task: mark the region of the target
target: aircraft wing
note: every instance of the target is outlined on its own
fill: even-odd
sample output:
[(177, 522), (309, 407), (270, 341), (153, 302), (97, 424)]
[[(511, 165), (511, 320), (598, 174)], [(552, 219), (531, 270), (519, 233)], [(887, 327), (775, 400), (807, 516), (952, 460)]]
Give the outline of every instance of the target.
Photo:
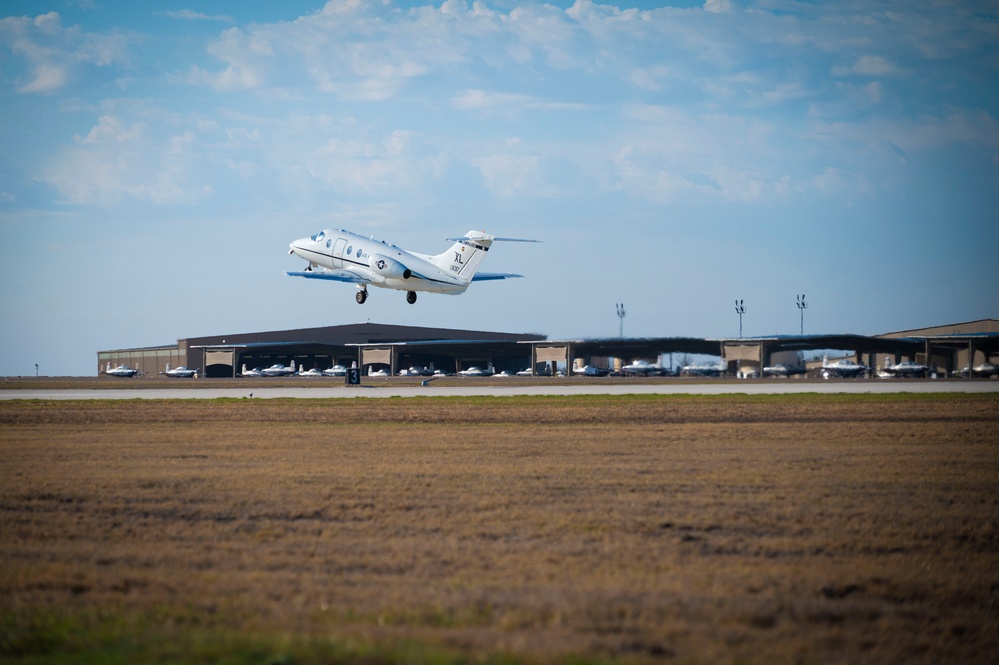
[(349, 270), (323, 270), (319, 271), (293, 271), (285, 272), (286, 275), (313, 279), (317, 279), (353, 283), (370, 283), (369, 279)]
[(478, 272), (473, 275), (471, 282), (482, 281), (486, 281), (499, 280), (511, 278), (521, 278), (523, 275), (511, 273), (488, 273)]

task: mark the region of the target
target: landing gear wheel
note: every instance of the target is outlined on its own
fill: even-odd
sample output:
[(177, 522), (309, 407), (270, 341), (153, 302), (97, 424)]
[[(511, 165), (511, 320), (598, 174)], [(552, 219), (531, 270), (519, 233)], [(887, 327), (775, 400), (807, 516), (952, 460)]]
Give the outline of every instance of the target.
[(355, 299), (358, 304), (364, 304), (366, 300), (367, 296), (367, 290), (359, 290), (356, 294)]
[(406, 299), (409, 304), (413, 304), (416, 302), (417, 298), (417, 294), (413, 291), (409, 291), (408, 293), (407, 291)]

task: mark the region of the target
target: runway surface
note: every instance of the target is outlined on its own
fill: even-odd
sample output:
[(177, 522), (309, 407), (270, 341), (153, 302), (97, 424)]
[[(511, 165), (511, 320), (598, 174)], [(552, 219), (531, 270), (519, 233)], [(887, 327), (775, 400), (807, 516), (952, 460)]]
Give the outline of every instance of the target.
[(999, 393), (999, 381), (907, 381), (885, 380), (841, 381), (739, 381), (686, 383), (678, 382), (640, 384), (603, 383), (560, 385), (555, 382), (538, 385), (514, 385), (486, 384), (486, 379), (474, 385), (433, 385), (423, 386), (375, 385), (322, 387), (166, 388), (50, 389), (20, 389), (0, 390), (0, 400), (78, 400), (251, 398), (255, 399), (294, 398), (299, 399), (483, 396), (562, 395), (622, 395), (631, 394), (654, 395), (694, 394), (699, 395), (743, 394), (846, 393), (854, 394), (919, 393)]

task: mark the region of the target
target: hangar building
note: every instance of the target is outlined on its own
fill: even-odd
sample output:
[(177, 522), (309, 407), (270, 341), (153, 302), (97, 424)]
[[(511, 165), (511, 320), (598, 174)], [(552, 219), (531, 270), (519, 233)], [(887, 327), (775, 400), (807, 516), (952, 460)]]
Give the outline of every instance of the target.
[(167, 364), (199, 369), (205, 377), (235, 377), (243, 368), (266, 367), (278, 363), (289, 365), (294, 360), (297, 367), (327, 369), (337, 364), (386, 366), (394, 374), (398, 368), (414, 366), (438, 368), (451, 373), (472, 363), (492, 364), (498, 370), (522, 371), (531, 361), (531, 346), (525, 343), (544, 340), (544, 335), (476, 331), (362, 323), (348, 325), (224, 335), (179, 339), (177, 345), (105, 351), (98, 352), (98, 371), (103, 373), (108, 365), (125, 364), (147, 374), (157, 374), (165, 370)]
[(715, 355), (727, 363), (733, 375), (738, 365), (765, 367), (781, 354), (813, 350), (842, 350), (873, 370), (890, 360), (894, 363), (907, 359), (934, 366), (945, 376), (982, 363), (999, 364), (999, 319), (983, 320), (868, 336), (846, 334), (824, 335), (781, 335), (760, 337), (711, 339), (679, 337), (549, 340), (541, 334), (475, 331), (363, 323), (348, 325), (179, 339), (176, 345), (98, 352), (98, 374), (122, 363), (152, 376), (165, 370), (167, 364), (200, 369), (203, 377), (235, 377), (245, 367), (265, 367), (278, 363), (306, 369), (326, 369), (336, 364), (383, 368), (394, 374), (409, 366), (430, 367), (451, 373), (473, 365), (514, 372), (543, 364), (606, 363), (610, 359), (658, 358), (661, 354), (676, 353)]

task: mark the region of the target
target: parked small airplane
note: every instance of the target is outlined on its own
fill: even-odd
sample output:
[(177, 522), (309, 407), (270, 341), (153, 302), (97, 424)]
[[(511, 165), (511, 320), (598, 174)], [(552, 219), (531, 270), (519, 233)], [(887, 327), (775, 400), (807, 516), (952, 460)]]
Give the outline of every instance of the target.
[(308, 370), (301, 370), (296, 373), (297, 376), (304, 377), (323, 377), (324, 373), (317, 368), (313, 368)]
[(260, 368), (255, 368), (248, 370), (244, 363), (242, 366), (240, 375), (244, 377), (259, 377), (264, 376)]
[(842, 359), (831, 362), (828, 361), (828, 357), (824, 355), (821, 373), (823, 378), (838, 377), (845, 378), (856, 377), (867, 372), (867, 367), (846, 359)]
[(345, 366), (337, 364), (330, 368), (326, 369), (322, 371), (323, 375), (328, 376), (335, 376), (339, 377), (346, 376), (347, 372), (347, 368)]
[(195, 376), (198, 370), (196, 369), (189, 369), (184, 366), (172, 369), (168, 363), (164, 372), (160, 373), (169, 377), (180, 378), (191, 378)]
[(572, 370), (573, 374), (585, 376), (605, 376), (609, 373), (608, 369), (598, 367), (590, 365), (586, 365), (581, 368), (575, 368)]
[(647, 376), (660, 374), (663, 370), (660, 365), (651, 363), (643, 359), (639, 359), (631, 363), (621, 367), (621, 372), (626, 375), (640, 375)]
[(681, 376), (705, 376), (716, 377), (721, 376), (727, 372), (727, 367), (723, 364), (700, 364), (688, 365), (681, 368), (680, 373)]
[(398, 371), (399, 376), (431, 376), (434, 374), (434, 370), (425, 367), (410, 366), (412, 367), (402, 369)]
[(891, 357), (886, 357), (886, 364), (879, 374), (886, 377), (925, 377), (929, 371), (929, 367), (926, 365), (907, 360), (894, 365), (891, 364)]
[(418, 291), (458, 295), (464, 292), (471, 282), (523, 277), (512, 273), (477, 273), (478, 267), (493, 242), (540, 242), (535, 240), (500, 238), (478, 231), (469, 231), (464, 237), (447, 239), (455, 242), (447, 251), (434, 256), (410, 252), (390, 244), (343, 230), (324, 230), (308, 238), (303, 238), (290, 243), (289, 253), (297, 255), (309, 262), (305, 270), (286, 272), (285, 275), (353, 283), (357, 285), (356, 301), (361, 305), (367, 300), (367, 287), (371, 285), (379, 287), (407, 291), (406, 302), (415, 303)]
[(132, 368), (126, 365), (122, 365), (112, 368), (109, 362), (106, 367), (105, 374), (113, 376), (131, 378), (138, 374), (142, 373), (137, 369)]
[(764, 367), (763, 371), (765, 375), (786, 377), (801, 374), (807, 374), (807, 368), (797, 365), (777, 364), (772, 366)]
[[(974, 377), (988, 378), (993, 376), (999, 374), (999, 366), (989, 362), (985, 362), (970, 369), (970, 375)], [(969, 376), (969, 369), (967, 366), (962, 370), (954, 372), (955, 375), (966, 378)]]
[(481, 368), (476, 366), (472, 366), (464, 370), (459, 371), (458, 374), (462, 376), (469, 377), (475, 377), (490, 376), (494, 373), (490, 370)]
[(286, 366), (282, 364), (278, 363), (266, 368), (260, 370), (261, 374), (268, 377), (279, 377), (292, 375), (296, 373), (296, 367), (293, 359), (290, 366)]

